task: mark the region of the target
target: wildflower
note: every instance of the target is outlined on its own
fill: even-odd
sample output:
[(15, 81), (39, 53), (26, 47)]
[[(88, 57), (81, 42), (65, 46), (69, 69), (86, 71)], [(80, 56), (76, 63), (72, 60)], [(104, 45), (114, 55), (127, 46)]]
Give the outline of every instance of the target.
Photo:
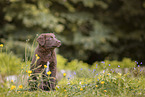
[(107, 92), (107, 90), (104, 90), (104, 92)]
[(41, 57), (37, 56), (37, 60)]
[(56, 85), (56, 89), (59, 89), (59, 87), (60, 86)]
[(110, 67), (110, 64), (109, 65)]
[(118, 67), (120, 67), (119, 64)]
[(108, 73), (107, 75), (109, 76), (111, 74)]
[(76, 72), (73, 73), (76, 75)]
[(82, 89), (84, 88), (80, 88), (80, 91), (84, 90)]
[(99, 64), (96, 64), (96, 69), (98, 65)]
[(138, 67), (140, 67), (139, 64)]
[(65, 88), (64, 92), (68, 91), (66, 90)]
[(27, 73), (27, 70), (26, 71)]
[(81, 69), (82, 71), (82, 68)]
[(22, 89), (24, 87), (21, 85), (18, 87)]
[(16, 88), (16, 86), (12, 85), (10, 89), (12, 90)]
[(105, 70), (103, 70), (103, 73), (105, 73)]
[(51, 71), (47, 72), (48, 75), (52, 74), (51, 73)]
[(37, 56), (39, 55), (37, 54), (35, 55), (37, 60), (41, 57)]
[(143, 62), (139, 63), (142, 64), (142, 63)]
[(36, 58), (38, 55), (39, 54), (35, 54)]
[(0, 44), (0, 47), (3, 47), (3, 44)]
[(44, 65), (44, 68), (47, 68), (47, 65)]
[(119, 73), (117, 74), (121, 76), (123, 74)]
[(30, 70), (27, 72), (30, 74), (33, 72)]
[(57, 88), (60, 88), (58, 87), (60, 86), (56, 85)]
[(66, 73), (63, 73), (64, 78), (66, 75)]
[(101, 63), (105, 63), (103, 60)]
[(11, 80), (12, 83), (15, 81)]
[(102, 81), (101, 84), (104, 84), (106, 82)]
[(95, 86), (98, 87), (98, 85)]
[(69, 81), (67, 84), (70, 85)]

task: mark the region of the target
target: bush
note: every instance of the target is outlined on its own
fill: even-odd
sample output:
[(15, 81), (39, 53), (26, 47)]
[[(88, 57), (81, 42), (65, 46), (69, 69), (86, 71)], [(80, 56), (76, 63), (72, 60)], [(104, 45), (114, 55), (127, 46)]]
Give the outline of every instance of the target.
[(13, 53), (8, 53), (10, 54), (5, 53), (1, 53), (0, 56), (0, 74), (3, 75), (9, 75), (18, 74), (18, 71), (20, 71), (21, 67), (23, 63), (24, 62), (20, 62), (22, 61), (21, 58), (16, 57)]
[(122, 68), (131, 68), (136, 66), (136, 65), (135, 61), (133, 61), (129, 58), (125, 58), (121, 61), (114, 60), (112, 61), (106, 60), (101, 62), (97, 62), (97, 60), (94, 64), (93, 62), (92, 68), (95, 68), (99, 70), (102, 69), (109, 68), (107, 69), (119, 68), (117, 67)]
[(57, 55), (57, 69), (60, 70), (65, 68), (67, 61), (67, 59), (66, 59), (62, 56), (58, 54)]

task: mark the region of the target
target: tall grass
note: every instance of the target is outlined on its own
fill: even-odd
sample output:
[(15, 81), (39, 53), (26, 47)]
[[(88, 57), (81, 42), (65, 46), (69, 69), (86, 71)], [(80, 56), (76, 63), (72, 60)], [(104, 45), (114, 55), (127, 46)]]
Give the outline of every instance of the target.
[[(140, 66), (136, 66), (135, 62), (127, 58), (123, 59), (122, 61), (118, 61), (114, 60), (114, 61), (105, 60), (102, 62), (96, 62), (91, 66), (86, 63), (77, 60), (73, 60), (69, 62), (64, 58), (60, 55), (57, 55), (58, 64), (58, 73), (60, 73), (59, 71), (63, 69), (65, 70), (69, 70), (73, 73), (69, 74), (66, 72), (66, 75), (60, 74), (64, 77), (57, 83), (56, 87), (56, 91), (43, 91), (39, 89), (35, 91), (24, 91), (24, 90), (29, 88), (28, 83), (29, 71), (28, 73), (30, 66), (30, 62), (32, 58), (34, 51), (35, 46), (36, 48), (36, 38), (35, 38), (31, 47), (27, 45), (29, 41), (27, 40), (25, 47), (25, 57), (24, 61), (19, 58), (13, 54), (12, 53), (8, 53), (2, 52), (2, 48), (1, 50), (0, 59), (0, 66), (1, 64), (0, 70), (0, 74), (4, 76), (11, 75), (17, 75), (18, 77), (17, 81), (12, 81), (12, 80), (8, 82), (0, 83), (0, 97), (34, 97), (32, 96), (39, 97), (79, 97), (77, 96), (86, 97), (105, 97), (103, 96), (112, 97), (117, 97), (115, 96), (124, 97), (144, 97), (145, 95), (145, 85), (144, 80), (145, 82), (144, 70), (141, 70)], [(126, 73), (121, 73), (115, 72), (116, 67), (120, 69), (129, 68), (128, 72)], [(9, 86), (6, 84), (9, 83)], [(32, 49), (27, 49), (30, 48)]]

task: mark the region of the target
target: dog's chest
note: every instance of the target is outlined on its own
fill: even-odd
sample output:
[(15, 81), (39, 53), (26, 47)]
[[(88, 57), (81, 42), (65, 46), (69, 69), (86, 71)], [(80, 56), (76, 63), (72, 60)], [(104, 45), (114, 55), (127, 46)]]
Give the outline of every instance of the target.
[(47, 54), (48, 53), (43, 53), (41, 56), (43, 57), (39, 57), (45, 62), (51, 61), (52, 57), (51, 53)]

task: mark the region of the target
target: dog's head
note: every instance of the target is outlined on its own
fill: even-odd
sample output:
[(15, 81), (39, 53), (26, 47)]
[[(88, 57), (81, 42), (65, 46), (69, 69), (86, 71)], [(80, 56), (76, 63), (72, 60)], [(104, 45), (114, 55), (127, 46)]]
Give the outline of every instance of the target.
[(61, 45), (61, 41), (60, 41), (57, 39), (56, 38), (54, 34), (52, 33), (47, 33), (45, 34), (41, 34), (37, 39), (37, 43), (38, 41), (39, 45), (47, 49), (48, 48), (55, 48), (60, 46)]

